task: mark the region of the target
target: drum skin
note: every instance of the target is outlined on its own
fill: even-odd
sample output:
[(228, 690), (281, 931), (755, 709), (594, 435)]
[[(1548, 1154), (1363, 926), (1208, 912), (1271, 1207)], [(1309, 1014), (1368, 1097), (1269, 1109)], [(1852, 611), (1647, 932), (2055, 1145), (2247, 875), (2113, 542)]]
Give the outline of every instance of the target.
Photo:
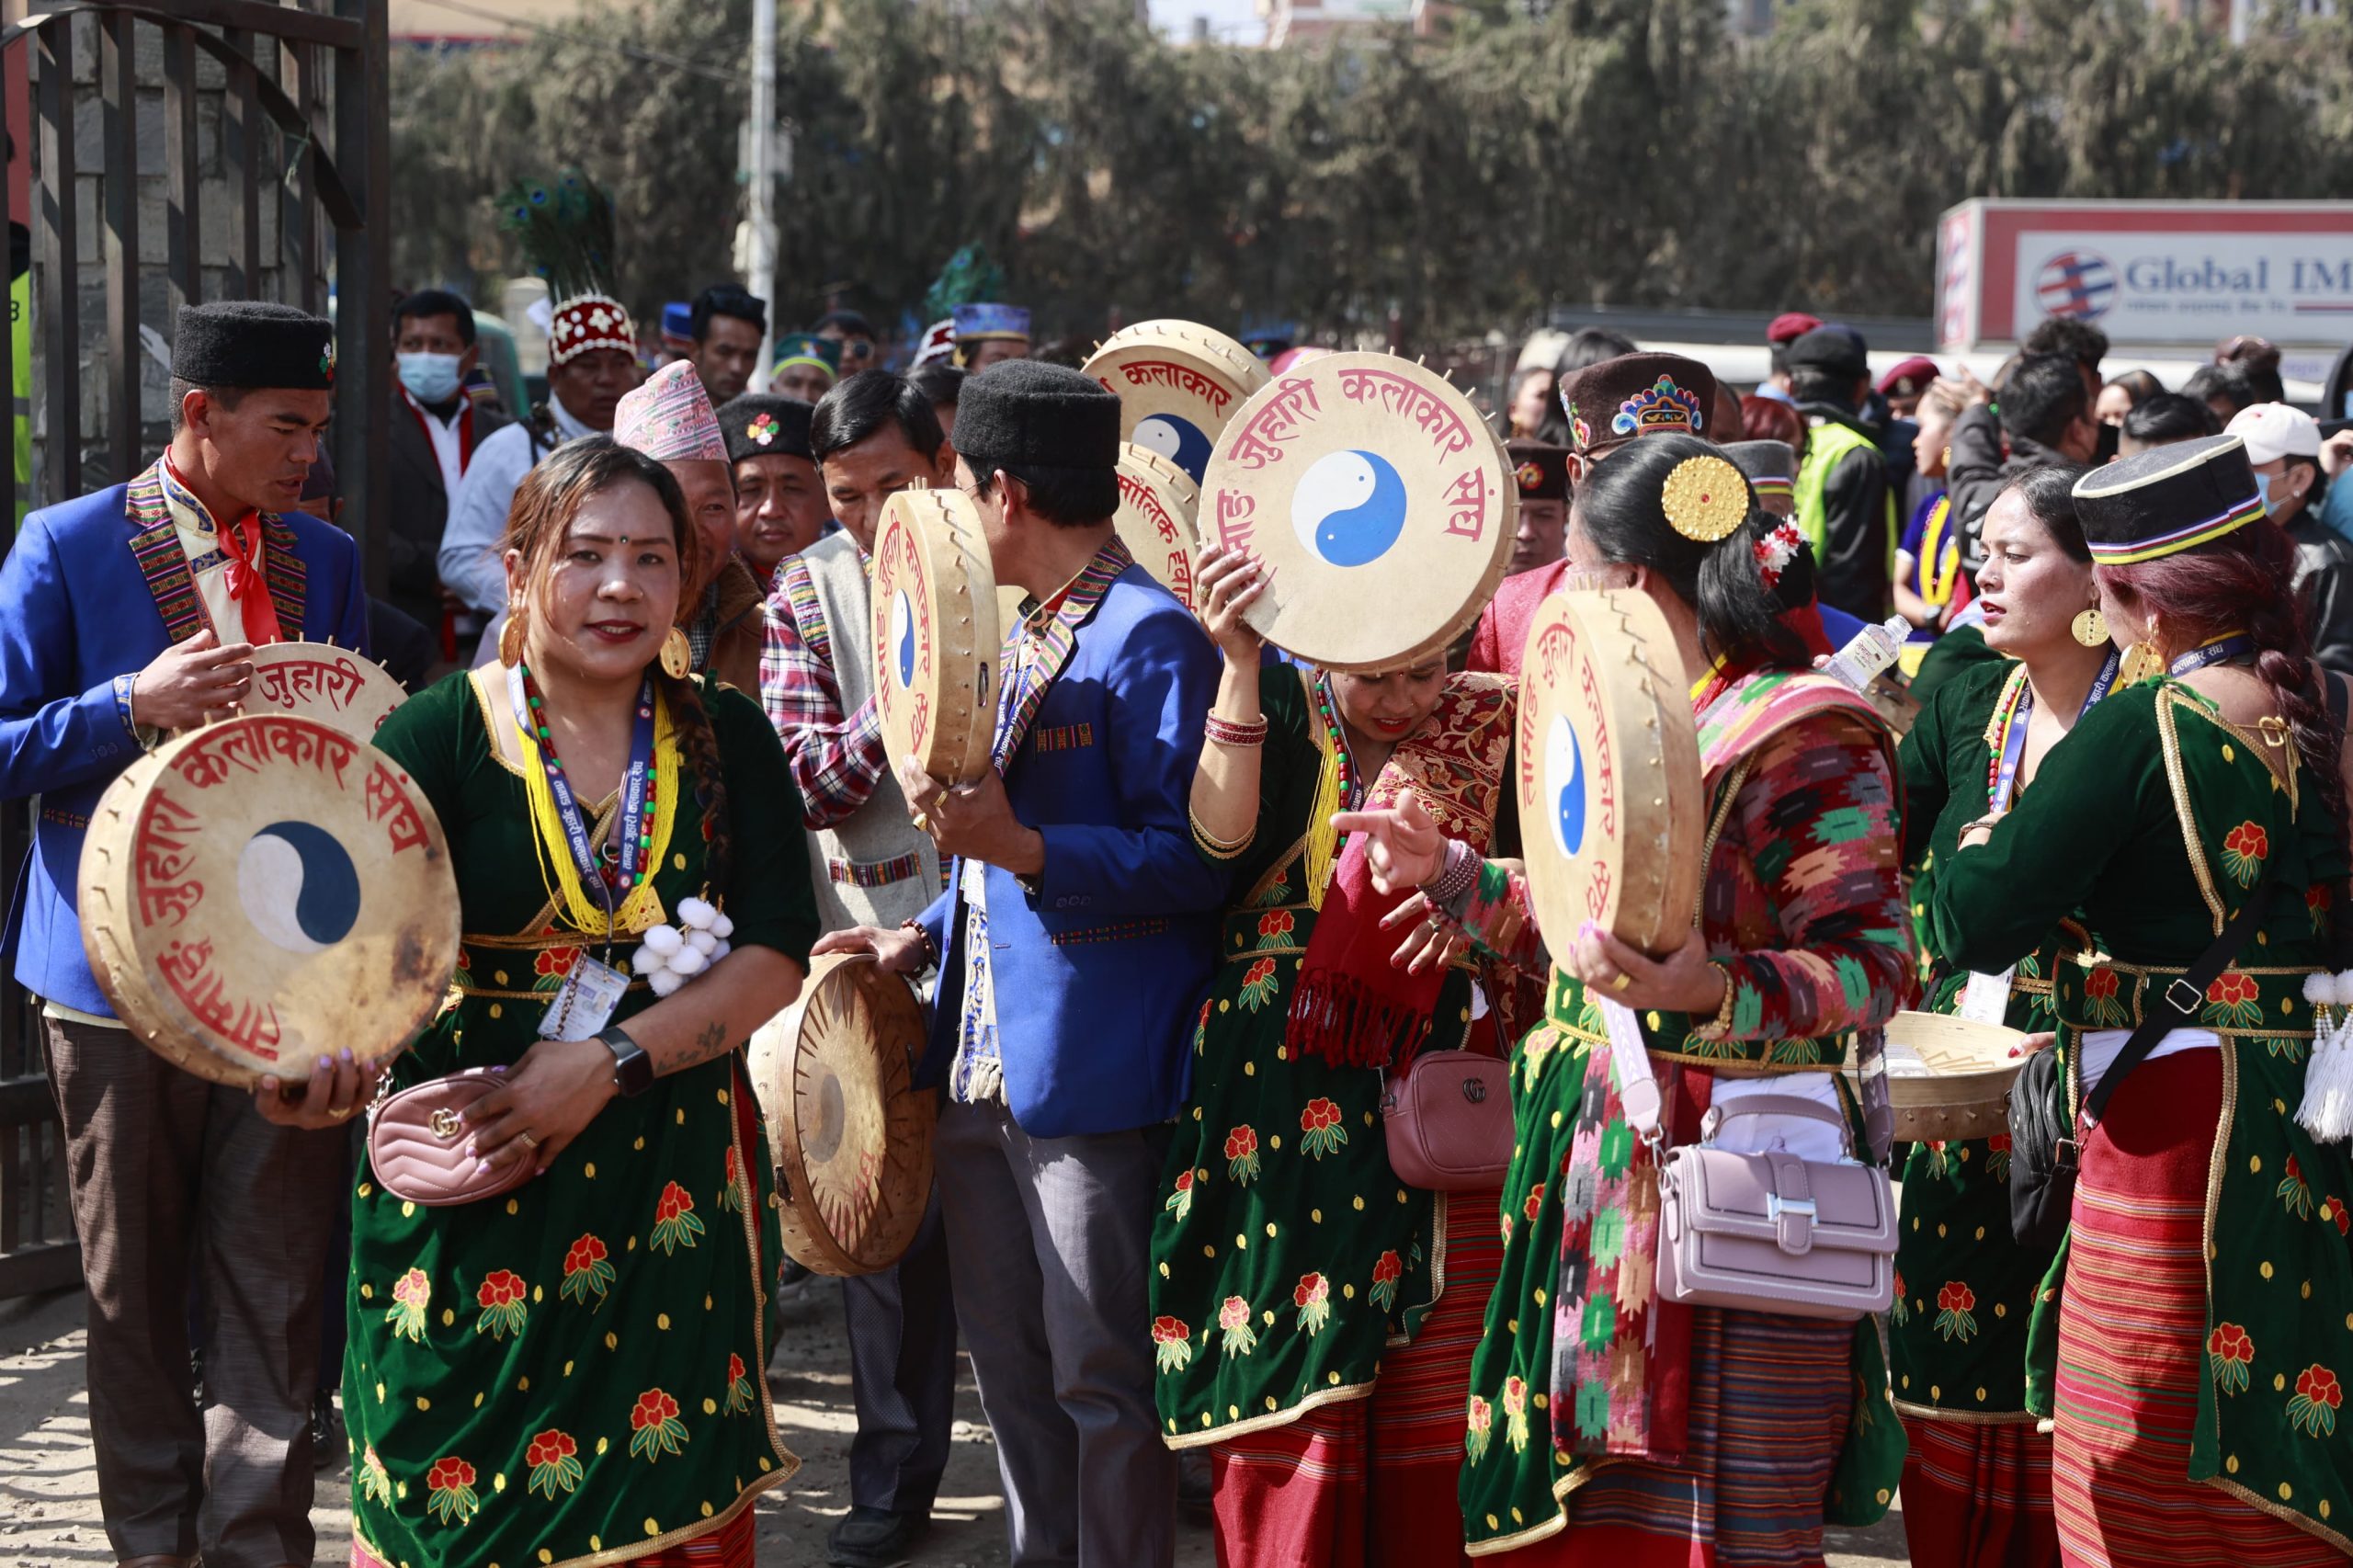
[(1203, 481), (1198, 528), (1203, 543), (1252, 551), (1270, 568), (1271, 580), (1245, 617), (1267, 642), (1307, 662), (1336, 670), (1378, 674), (1435, 658), (1475, 622), (1506, 570), (1516, 526), (1518, 491), (1501, 445), (1466, 396), (1438, 375), (1411, 361), (1382, 354), (1346, 353), (1320, 357), (1267, 383), (1239, 410), (1218, 440)]
[(1189, 609), (1199, 610), (1193, 589), (1198, 538), (1195, 520), (1200, 494), (1196, 483), (1174, 464), (1143, 447), (1130, 443), (1123, 447), (1117, 472), (1120, 505), (1115, 519), (1117, 530), (1137, 562)]
[(363, 742), (371, 740), (378, 727), (406, 698), (403, 687), (380, 666), (358, 653), (329, 644), (302, 642), (284, 642), (258, 646), (249, 659), (255, 672), (242, 708), (247, 712), (274, 711), (291, 713), (325, 722)]
[(1153, 320), (1126, 327), (1100, 345), (1081, 369), (1121, 400), (1121, 438), (1155, 453), (1199, 485), (1214, 442), (1245, 401), (1269, 381), (1266, 366), (1233, 338), (1201, 324), (1177, 320)]
[(904, 978), (881, 971), (869, 954), (834, 954), (815, 959), (800, 1001), (754, 1033), (749, 1047), (749, 1071), (762, 1109), (779, 1179), (784, 1245), (792, 1257), (815, 1272), (835, 1276), (866, 1275), (892, 1266), (903, 1255), (922, 1221), (932, 1187), (932, 1139), (938, 1096), (911, 1083), (926, 1038), (924, 1009)]
[(213, 1082), (249, 1087), (267, 1073), (296, 1083), (308, 1077), (315, 1058), (349, 1050), (361, 1063), (396, 1056), (440, 1009), (460, 950), (458, 892), (442, 828), (421, 791), (390, 758), (330, 724), (290, 713), (236, 716), (182, 735), (129, 767), (97, 803), (80, 866), (77, 891), (85, 948), (95, 977), (129, 1030), (168, 1061)]
[(1673, 633), (1656, 605), (1637, 589), (1556, 592), (1542, 601), (1530, 626), (1523, 654), (1515, 776), (1530, 899), (1540, 928), (1557, 952), (1590, 920), (1647, 954), (1661, 955), (1681, 946), (1692, 929), (1701, 886), (1706, 804), (1696, 733)]
[(1891, 1067), (1887, 1081), (1896, 1139), (1915, 1142), (1960, 1141), (2008, 1133), (2007, 1104), (2010, 1089), (2026, 1058), (2011, 1054), (2026, 1038), (2022, 1031), (1946, 1014), (1904, 1011), (1892, 1017), (1885, 1028)]
[(878, 525), (873, 556), (871, 631), (876, 700), (886, 752), (894, 768), (912, 758), (924, 772), (950, 785), (970, 782), (990, 767), (997, 699), (996, 681), (1001, 647), (998, 591), (978, 512), (970, 498), (954, 488), (903, 491), (887, 501)]

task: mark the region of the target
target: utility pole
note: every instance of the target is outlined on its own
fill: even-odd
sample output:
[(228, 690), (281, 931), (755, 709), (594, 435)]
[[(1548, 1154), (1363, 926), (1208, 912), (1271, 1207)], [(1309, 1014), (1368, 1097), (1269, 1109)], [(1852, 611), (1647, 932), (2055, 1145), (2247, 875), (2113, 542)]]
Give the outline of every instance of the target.
[[(776, 108), (777, 0), (753, 0), (752, 72), (746, 154), (748, 191), (748, 262), (745, 285), (750, 292), (767, 302), (769, 322), (777, 322), (780, 304), (775, 291), (778, 240), (774, 213)], [(756, 392), (768, 390), (773, 324), (766, 335), (749, 385)]]

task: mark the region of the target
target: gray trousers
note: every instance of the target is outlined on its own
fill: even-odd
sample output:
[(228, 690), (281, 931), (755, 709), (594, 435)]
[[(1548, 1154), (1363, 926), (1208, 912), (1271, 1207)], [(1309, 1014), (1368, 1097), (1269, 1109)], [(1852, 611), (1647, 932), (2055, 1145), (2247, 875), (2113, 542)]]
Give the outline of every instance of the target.
[[(244, 1091), (210, 1084), (168, 1063), (124, 1031), (48, 1018), (49, 1072), (68, 1142), (71, 1197), (89, 1299), (86, 1369), (98, 1491), (108, 1540), (118, 1557), (201, 1554), (208, 1568), (269, 1568), (313, 1562), (316, 1540), (309, 1517), (314, 1487), (308, 1417), (317, 1382), (319, 1300), (334, 1206), (349, 1199), (337, 1176), (345, 1132), (296, 1132), (264, 1121)], [(201, 1275), (208, 1408), (198, 1411), (190, 1389), (188, 1302)]]
[(954, 1398), (956, 1324), (948, 1252), (936, 1192), (912, 1243), (896, 1265), (874, 1274), (844, 1278), (842, 1287), (858, 1426), (849, 1451), (850, 1495), (854, 1505), (926, 1516), (935, 1500), (949, 1453)]
[(997, 1447), (1015, 1568), (1170, 1568), (1174, 1553), (1176, 1462), (1158, 1434), (1149, 1323), (1150, 1233), (1166, 1136), (1161, 1128), (1057, 1139), (1030, 1139), (1002, 1105), (946, 1105), (939, 1117), (935, 1151), (960, 1323)]

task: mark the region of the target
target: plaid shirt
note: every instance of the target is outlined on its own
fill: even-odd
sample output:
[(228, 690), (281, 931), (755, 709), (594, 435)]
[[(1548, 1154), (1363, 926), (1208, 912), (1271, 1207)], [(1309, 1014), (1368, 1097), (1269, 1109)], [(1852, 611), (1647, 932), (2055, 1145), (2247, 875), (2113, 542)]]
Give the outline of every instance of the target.
[(887, 766), (878, 712), (870, 698), (855, 714), (845, 718), (838, 682), (834, 672), (830, 633), (807, 566), (792, 557), (778, 572), (776, 589), (764, 605), (765, 625), (760, 669), (760, 695), (763, 707), (783, 743), (792, 776), (803, 798), (807, 825), (826, 828), (845, 821), (870, 800)]

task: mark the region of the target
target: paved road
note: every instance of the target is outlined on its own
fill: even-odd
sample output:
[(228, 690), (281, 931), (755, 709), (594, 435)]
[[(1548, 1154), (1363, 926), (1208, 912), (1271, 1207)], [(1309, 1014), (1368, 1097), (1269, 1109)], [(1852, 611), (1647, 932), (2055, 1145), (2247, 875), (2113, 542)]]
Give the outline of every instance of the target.
[[(0, 1568), (104, 1568), (114, 1561), (99, 1524), (84, 1394), (82, 1301), (79, 1292), (31, 1301), (0, 1302)], [(824, 1287), (789, 1309), (770, 1381), (779, 1426), (805, 1463), (791, 1490), (761, 1498), (762, 1562), (773, 1568), (822, 1564), (825, 1533), (847, 1507), (845, 1450), (853, 1423), (839, 1305), (832, 1288)], [(1008, 1561), (993, 1449), (968, 1377), (960, 1391), (956, 1440), (933, 1532), (912, 1561), (920, 1568), (1001, 1568)], [(1906, 1562), (1899, 1519), (1869, 1532), (1834, 1532), (1831, 1568), (1872, 1568)], [(322, 1475), (319, 1491), (317, 1564), (344, 1564), (347, 1544), (347, 1470)], [(1213, 1554), (1208, 1530), (1199, 1520), (1188, 1520), (1180, 1535), (1177, 1568), (1211, 1568)]]

